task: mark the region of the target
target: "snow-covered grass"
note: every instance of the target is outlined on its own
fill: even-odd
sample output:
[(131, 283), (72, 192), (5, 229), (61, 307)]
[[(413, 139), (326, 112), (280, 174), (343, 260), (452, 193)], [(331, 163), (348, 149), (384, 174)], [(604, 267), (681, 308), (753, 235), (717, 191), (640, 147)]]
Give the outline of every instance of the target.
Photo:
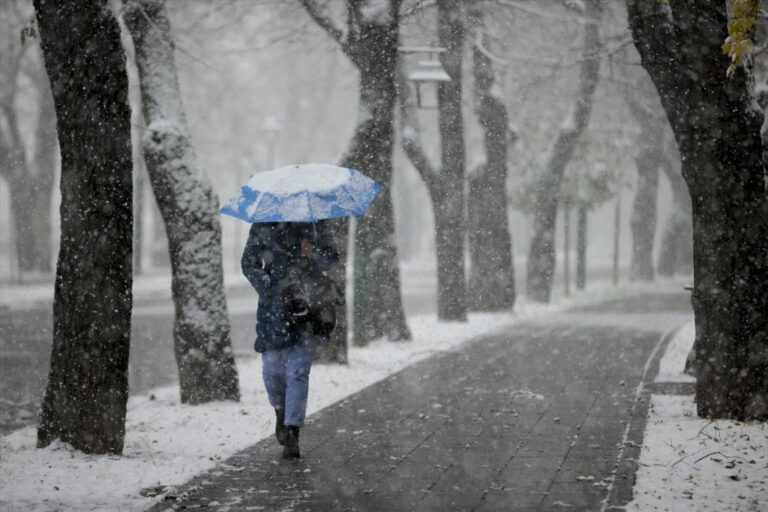
[[(626, 510), (651, 511), (768, 511), (768, 425), (759, 422), (713, 421), (697, 418), (693, 395), (652, 395), (633, 499)], [(687, 354), (693, 344), (695, 333), (692, 321), (680, 329), (670, 344), (661, 363), (658, 382), (676, 382), (693, 381), (691, 377), (682, 374)]]
[[(271, 435), (274, 417), (261, 384), (259, 357), (244, 357), (237, 360), (242, 398), (240, 403), (220, 402), (199, 406), (180, 405), (177, 386), (159, 388), (129, 399), (124, 453), (122, 457), (85, 455), (59, 443), (44, 449), (35, 449), (35, 428), (27, 427), (0, 439), (0, 506), (5, 505), (14, 510), (65, 510), (140, 509), (150, 506), (160, 498), (143, 497), (140, 493), (143, 488), (180, 485), (195, 475), (210, 469), (232, 454)], [(591, 285), (589, 291), (566, 299), (558, 297), (551, 306), (520, 302), (513, 313), (473, 314), (467, 323), (439, 323), (433, 315), (408, 317), (415, 339), (408, 343), (395, 343), (379, 340), (364, 348), (351, 348), (349, 366), (315, 365), (312, 371), (308, 412), (314, 413), (418, 361), (438, 353), (458, 349), (460, 345), (480, 336), (504, 329), (522, 319), (549, 314), (572, 306), (658, 289), (628, 284), (618, 288), (607, 285)]]

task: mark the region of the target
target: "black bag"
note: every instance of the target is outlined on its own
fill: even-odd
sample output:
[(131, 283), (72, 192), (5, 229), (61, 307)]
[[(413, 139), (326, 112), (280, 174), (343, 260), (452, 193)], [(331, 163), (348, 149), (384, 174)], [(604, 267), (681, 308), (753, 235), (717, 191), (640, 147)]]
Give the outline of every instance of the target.
[(291, 326), (325, 337), (329, 336), (335, 327), (336, 323), (336, 307), (344, 305), (344, 295), (340, 286), (308, 260), (303, 259), (299, 264), (291, 267), (286, 278), (282, 294), (283, 305), (287, 320)]

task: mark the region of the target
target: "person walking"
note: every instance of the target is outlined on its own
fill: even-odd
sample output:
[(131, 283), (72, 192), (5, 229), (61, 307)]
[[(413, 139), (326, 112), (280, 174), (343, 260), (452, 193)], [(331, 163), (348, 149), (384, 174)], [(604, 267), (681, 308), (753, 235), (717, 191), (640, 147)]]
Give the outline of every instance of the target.
[(300, 458), (299, 433), (305, 419), (310, 371), (317, 347), (330, 341), (330, 334), (335, 324), (335, 307), (343, 303), (343, 292), (327, 277), (326, 272), (338, 262), (338, 248), (330, 226), (324, 220), (313, 222), (276, 222), (252, 224), (241, 261), (242, 272), (259, 295), (254, 350), (262, 354), (263, 369), (262, 374), (269, 401), (276, 414), (275, 436), (283, 448), (283, 458)]

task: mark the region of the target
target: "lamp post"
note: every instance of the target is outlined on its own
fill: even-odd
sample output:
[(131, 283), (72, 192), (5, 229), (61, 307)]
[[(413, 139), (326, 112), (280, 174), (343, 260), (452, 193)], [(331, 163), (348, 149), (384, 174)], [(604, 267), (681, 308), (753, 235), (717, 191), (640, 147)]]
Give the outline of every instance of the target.
[[(451, 80), (438, 58), (439, 54), (447, 52), (446, 48), (441, 47), (419, 46), (405, 46), (398, 49), (399, 52), (407, 54), (426, 54), (429, 58), (417, 62), (415, 67), (408, 72), (408, 80), (414, 83), (416, 87), (417, 107), (423, 109), (438, 109), (437, 94), (437, 85), (441, 82), (446, 82)], [(427, 101), (422, 100), (426, 95)]]

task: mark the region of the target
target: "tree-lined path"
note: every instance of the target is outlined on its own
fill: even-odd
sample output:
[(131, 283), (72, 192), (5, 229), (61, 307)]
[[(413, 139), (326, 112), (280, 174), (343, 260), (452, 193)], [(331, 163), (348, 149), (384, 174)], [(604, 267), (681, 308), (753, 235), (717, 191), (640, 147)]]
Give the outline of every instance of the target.
[(542, 317), (414, 365), (310, 417), (302, 433), (303, 458), (296, 462), (281, 460), (279, 446), (271, 437), (236, 455), (208, 474), (199, 476), (175, 494), (177, 499), (158, 504), (155, 510), (167, 510), (171, 503), (180, 508), (204, 505), (214, 509), (318, 511), (329, 510), (610, 510), (629, 501), (647, 410), (647, 387), (639, 384), (651, 382), (672, 329), (691, 317), (690, 296), (681, 293), (638, 296)]

